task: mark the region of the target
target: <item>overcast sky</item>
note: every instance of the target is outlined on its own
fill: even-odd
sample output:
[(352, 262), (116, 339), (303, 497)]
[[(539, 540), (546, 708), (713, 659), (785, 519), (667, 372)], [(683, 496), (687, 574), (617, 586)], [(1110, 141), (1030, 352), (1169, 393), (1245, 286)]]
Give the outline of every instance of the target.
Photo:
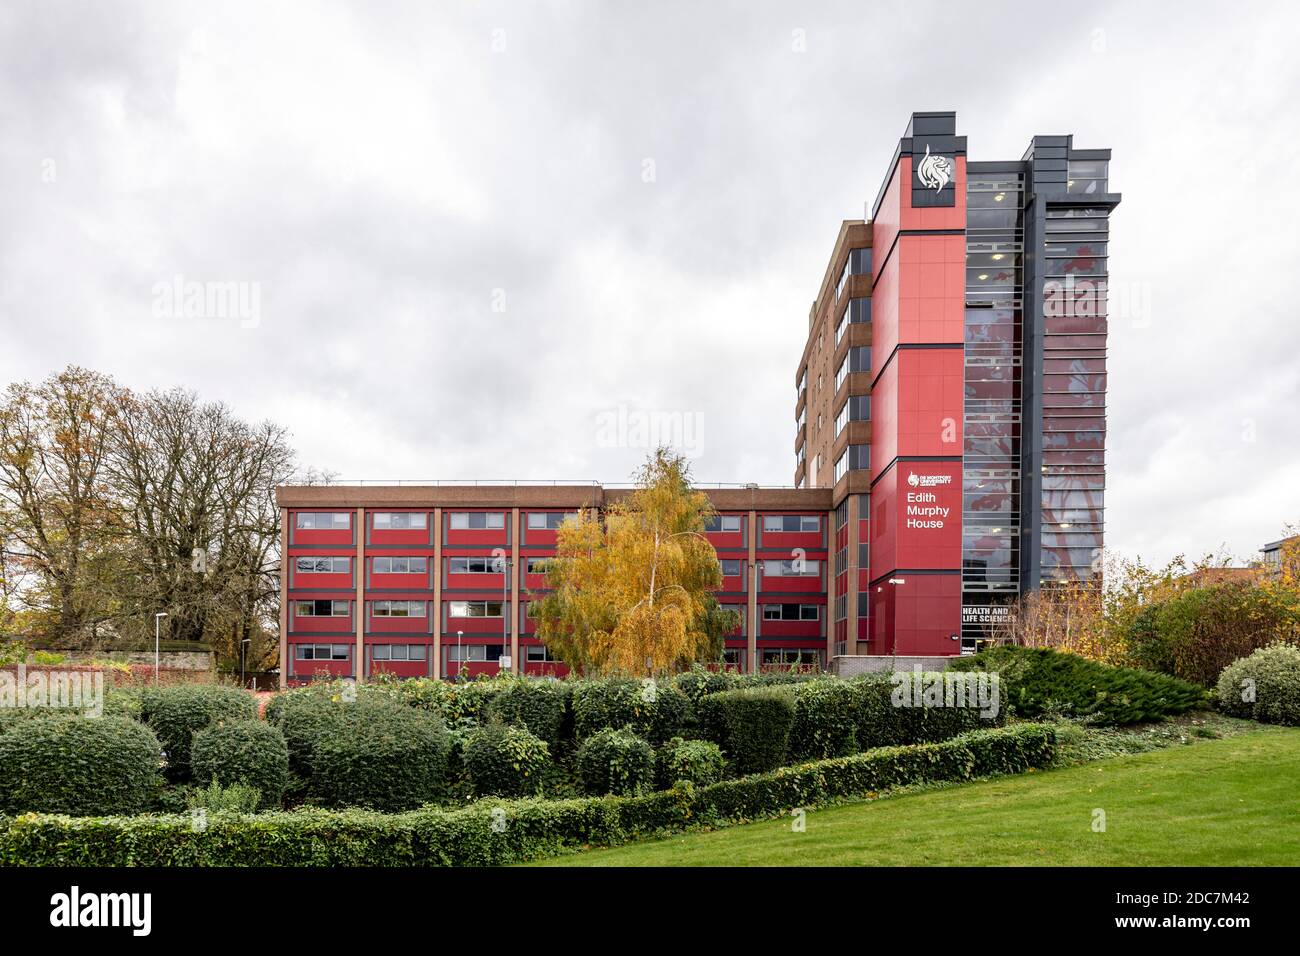
[[(794, 376), (813, 299), (841, 220), (863, 216), (912, 110), (955, 109), (972, 159), (1019, 159), (1032, 134), (1075, 134), (1076, 147), (1113, 147), (1111, 186), (1125, 196), (1112, 221), (1110, 275), (1124, 306), (1110, 324), (1107, 544), (1152, 560), (1224, 547), (1246, 557), (1300, 516), (1300, 333), (1294, 289), (1298, 255), (1300, 125), (1296, 3), (1076, 4), (1056, 15), (1048, 4), (808, 3), (25, 3), (8, 0), (0, 13), (0, 382), (40, 378), (70, 362), (96, 368), (135, 388), (180, 385), (289, 427), (303, 463), (353, 478), (626, 480), (658, 425), (688, 448), (702, 482), (792, 482)], [(244, 311), (194, 317), (170, 297), (179, 282), (238, 283)]]

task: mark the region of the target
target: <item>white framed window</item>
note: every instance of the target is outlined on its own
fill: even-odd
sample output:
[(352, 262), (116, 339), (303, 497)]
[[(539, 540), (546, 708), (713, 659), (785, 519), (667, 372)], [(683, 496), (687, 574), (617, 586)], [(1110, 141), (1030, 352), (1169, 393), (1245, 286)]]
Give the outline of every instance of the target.
[(764, 604), (762, 610), (764, 620), (779, 621), (815, 621), (820, 619), (820, 606), (813, 604)]
[(377, 557), (373, 559), (372, 570), (374, 574), (426, 574), (428, 569), (428, 558), (417, 556), (396, 556), (394, 557)]
[(544, 557), (529, 557), (525, 559), (526, 563), (526, 574), (543, 574), (547, 572), (550, 563), (554, 558)]
[(449, 520), (451, 529), (458, 530), (499, 530), (504, 529), (505, 514), (501, 512), (451, 512)]
[(815, 577), (820, 575), (820, 562), (815, 560), (782, 559), (780, 560), (764, 560), (763, 566), (764, 575), (770, 577)]
[(532, 530), (556, 530), (568, 518), (574, 516), (575, 512), (529, 512), (527, 516), (527, 527)]
[(449, 617), (458, 618), (501, 618), (503, 614), (503, 601), (451, 601), (448, 610)]
[(740, 531), (742, 518), (738, 515), (715, 515), (705, 523), (705, 532), (723, 532), (732, 533)]
[(820, 518), (815, 515), (766, 515), (763, 519), (763, 532), (816, 532), (821, 529)]
[(741, 575), (741, 561), (738, 559), (720, 559), (721, 572), (724, 577), (735, 577)]
[(300, 600), (295, 602), (295, 614), (300, 617), (345, 617), (349, 615), (349, 602), (345, 600)]
[(419, 644), (377, 644), (371, 646), (372, 661), (427, 661), (427, 646)]
[(341, 574), (350, 572), (350, 559), (346, 557), (299, 557), (294, 560), (297, 573), (304, 574), (326, 573)]
[(298, 660), (349, 660), (350, 644), (298, 644), (296, 655)]
[(448, 571), (452, 574), (503, 574), (506, 567), (506, 559), (502, 557), (486, 556), (470, 556), (466, 557), (449, 557)]
[(345, 530), (351, 527), (351, 512), (296, 512), (295, 521), (297, 529), (312, 530)]
[(373, 528), (388, 530), (411, 529), (423, 529), (427, 527), (427, 512), (375, 512), (373, 516)]
[(424, 601), (400, 600), (377, 600), (372, 602), (372, 614), (376, 617), (426, 617), (426, 606)]

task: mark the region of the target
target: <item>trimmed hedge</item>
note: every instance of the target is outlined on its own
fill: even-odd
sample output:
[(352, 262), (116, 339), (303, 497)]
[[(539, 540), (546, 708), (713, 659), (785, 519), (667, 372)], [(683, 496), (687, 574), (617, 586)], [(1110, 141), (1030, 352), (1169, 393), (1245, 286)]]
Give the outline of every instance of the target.
[(808, 682), (793, 687), (794, 717), (789, 733), (788, 758), (794, 761), (817, 760), (852, 754), (859, 751), (857, 729), (858, 688), (847, 681), (833, 679)]
[(450, 742), (441, 717), (396, 703), (366, 698), (334, 706), (332, 710), (313, 713), (311, 726), (298, 739), (308, 741), (310, 773), (304, 794), (309, 802), (331, 807), (361, 807), (391, 811), (410, 809), (439, 798), (445, 793)]
[(697, 707), (701, 729), (706, 737), (719, 745), (738, 774), (764, 773), (780, 766), (785, 756), (795, 715), (794, 696), (790, 689), (777, 687), (759, 687), (711, 694), (703, 698)]
[(486, 715), (505, 724), (521, 726), (530, 733), (551, 745), (560, 742), (566, 715), (567, 691), (559, 682), (521, 679), (513, 681), (487, 702)]
[[(936, 698), (945, 684), (944, 672), (903, 672), (897, 675), (884, 674), (863, 676), (848, 682), (854, 697), (855, 744), (861, 749), (943, 741), (971, 731), (1002, 726), (1005, 722), (1007, 707), (1000, 688), (997, 712), (986, 715), (975, 706), (926, 706), (925, 688), (933, 686)], [(923, 706), (896, 706), (896, 697), (909, 702)], [(900, 680), (911, 682), (906, 694)]]
[(648, 741), (624, 728), (607, 728), (587, 739), (578, 749), (576, 759), (578, 773), (584, 792), (591, 795), (615, 794), (633, 795), (653, 789), (655, 769), (654, 751)]
[(1203, 687), (1163, 674), (1131, 668), (1106, 665), (1076, 655), (1045, 648), (1032, 648), (1004, 645), (952, 662), (950, 671), (991, 671), (1000, 674), (1002, 698), (1013, 706), (1017, 715), (1033, 719), (1057, 711), (1100, 725), (1123, 725), (1157, 720), (1207, 706), (1209, 697)]
[(710, 741), (674, 738), (657, 752), (655, 761), (657, 782), (660, 789), (669, 789), (679, 781), (685, 781), (697, 786), (706, 786), (722, 780), (725, 773), (725, 761), (718, 745)]
[(498, 865), (521, 862), (588, 846), (606, 846), (684, 829), (771, 817), (904, 785), (963, 780), (1048, 766), (1056, 753), (1055, 730), (1048, 725), (1021, 725), (1011, 728), (976, 732), (941, 743), (875, 750), (700, 788), (685, 785), (648, 795), (567, 800), (485, 801), (461, 810), (424, 809), (394, 816), (363, 811), (332, 812), (315, 809), (254, 815), (209, 813), (207, 828), (197, 833), (188, 814), (81, 819), (43, 814), (0, 820), (0, 865), (61, 866), (220, 866), (243, 865), (322, 866), (373, 866)]
[(166, 759), (166, 776), (175, 783), (191, 779), (190, 755), (194, 734), (221, 720), (251, 720), (257, 717), (256, 702), (248, 692), (238, 688), (218, 685), (183, 684), (148, 690), (141, 695), (141, 719), (154, 731), (162, 745)]
[(163, 760), (160, 745), (153, 732), (138, 722), (122, 717), (108, 717), (93, 719), (33, 719), (14, 726), (0, 736), (0, 813), (38, 812), (84, 815), (96, 813), (138, 813), (149, 807), (161, 781), (158, 773)]
[(202, 786), (216, 782), (227, 787), (240, 784), (255, 788), (261, 794), (257, 805), (259, 809), (279, 808), (289, 781), (288, 749), (283, 735), (278, 728), (259, 720), (221, 722), (195, 734), (191, 755), (191, 765), (195, 782)]
[(1257, 651), (1224, 667), (1217, 683), (1216, 694), (1220, 710), (1229, 715), (1269, 723), (1293, 726), (1300, 726), (1300, 648), (1285, 644), (1277, 644)]
[(459, 756), (477, 795), (523, 796), (538, 793), (542, 783), (542, 775), (551, 759), (548, 743), (522, 727), (491, 724), (469, 732)]
[(681, 733), (691, 722), (691, 704), (685, 694), (670, 682), (617, 678), (606, 680), (579, 681), (574, 684), (572, 704), (575, 736), (580, 740), (607, 729), (627, 728), (654, 743), (660, 743)]

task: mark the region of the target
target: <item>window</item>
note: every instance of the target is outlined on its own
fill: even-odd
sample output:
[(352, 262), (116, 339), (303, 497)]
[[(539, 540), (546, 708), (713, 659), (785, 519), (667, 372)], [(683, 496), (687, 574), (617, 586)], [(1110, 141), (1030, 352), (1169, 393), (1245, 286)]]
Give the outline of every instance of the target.
[(707, 532), (725, 532), (732, 533), (741, 531), (741, 516), (737, 515), (715, 515), (706, 522), (704, 530)]
[(847, 354), (837, 369), (833, 387), (837, 391), (847, 377), (849, 370), (849, 357)]
[(836, 460), (834, 468), (834, 480), (837, 484), (848, 472), (848, 454), (846, 449)]
[(373, 559), (372, 571), (376, 574), (426, 574), (428, 569), (428, 559), (424, 557), (377, 557)]
[(296, 601), (296, 615), (302, 617), (345, 617), (349, 615), (349, 602), (345, 600), (310, 600), (310, 601)]
[(344, 574), (350, 571), (350, 559), (346, 557), (299, 557), (295, 559), (296, 572), (308, 574), (317, 573), (329, 573)]
[(426, 606), (424, 601), (391, 600), (377, 600), (372, 603), (372, 612), (374, 617), (426, 617)]
[(373, 519), (373, 526), (377, 529), (423, 529), (427, 527), (427, 513), (421, 512), (375, 512)]
[(820, 654), (818, 650), (809, 648), (763, 648), (762, 653), (762, 665), (818, 665), (820, 661)]
[(870, 466), (870, 445), (864, 444), (854, 444), (847, 447), (846, 452), (848, 459), (847, 467), (851, 470), (868, 470)]
[(814, 604), (764, 604), (763, 609), (763, 619), (775, 621), (816, 621), (820, 618), (819, 606)]
[(537, 557), (526, 558), (526, 574), (543, 574), (547, 572), (549, 563), (553, 558)]
[(763, 532), (816, 532), (820, 530), (820, 517), (813, 515), (768, 515), (763, 518)]
[(451, 645), (445, 648), (447, 660), (451, 662), (474, 661), (484, 661), (488, 660), (489, 645), (474, 644), (461, 646)]
[(542, 662), (556, 662), (558, 659), (551, 654), (548, 648), (544, 645), (529, 645), (524, 648), (526, 661), (533, 663)]
[(721, 572), (724, 577), (733, 577), (741, 575), (741, 561), (737, 559), (725, 559), (720, 561), (721, 568)]
[(377, 661), (425, 661), (427, 657), (427, 645), (413, 644), (371, 644), (372, 660)]
[(450, 516), (450, 528), (457, 530), (499, 530), (504, 528), (504, 513), (480, 512), (452, 512)]
[(326, 512), (322, 513), (308, 512), (297, 512), (296, 517), (296, 527), (300, 529), (321, 530), (340, 529), (345, 530), (350, 528), (350, 512)]
[(321, 644), (315, 645), (299, 644), (297, 648), (297, 660), (349, 660), (349, 644)]
[(451, 601), (449, 605), (449, 616), (457, 618), (502, 618), (503, 601)]
[(558, 529), (565, 519), (575, 515), (571, 512), (529, 512), (527, 522), (527, 528), (535, 530), (553, 530)]
[(504, 573), (506, 565), (506, 559), (502, 557), (481, 556), (483, 557), (453, 557), (449, 559), (449, 572), (453, 574), (499, 574)]
[(837, 415), (835, 425), (835, 437), (840, 434), (849, 421), (863, 421), (870, 420), (870, 396), (866, 395), (850, 396)]
[(795, 560), (764, 560), (763, 565), (764, 575), (772, 577), (807, 577), (820, 576), (820, 562), (813, 560)]
[(1067, 191), (1071, 193), (1081, 193), (1090, 194), (1107, 192), (1108, 163), (1103, 160), (1073, 160), (1068, 163), (1068, 172)]

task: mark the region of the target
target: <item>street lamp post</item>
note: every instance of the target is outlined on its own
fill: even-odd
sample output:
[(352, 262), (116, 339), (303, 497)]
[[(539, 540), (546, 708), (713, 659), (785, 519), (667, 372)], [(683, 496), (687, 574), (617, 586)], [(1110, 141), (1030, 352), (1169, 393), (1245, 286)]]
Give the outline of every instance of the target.
[(156, 612), (155, 616), (155, 686), (159, 686), (160, 658), (160, 623), (161, 619), (168, 616), (167, 612)]
[(463, 657), (462, 641), (463, 637), (463, 630), (457, 630), (457, 660), (456, 679), (459, 680), (461, 670), (464, 666)]

